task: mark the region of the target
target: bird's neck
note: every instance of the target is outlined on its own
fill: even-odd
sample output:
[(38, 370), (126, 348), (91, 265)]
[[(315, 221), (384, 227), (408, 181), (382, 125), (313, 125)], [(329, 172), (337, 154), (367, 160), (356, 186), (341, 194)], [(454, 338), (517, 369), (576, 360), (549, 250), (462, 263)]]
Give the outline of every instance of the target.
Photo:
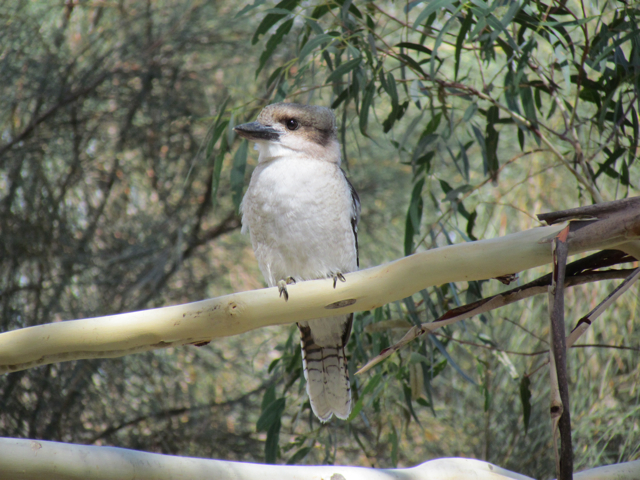
[(280, 159), (287, 159), (296, 160), (307, 159), (337, 164), (339, 167), (341, 162), (340, 149), (337, 141), (325, 146), (316, 145), (308, 146), (303, 149), (294, 149), (278, 143), (266, 142), (257, 142), (256, 147), (259, 152), (258, 162), (261, 164), (271, 162)]

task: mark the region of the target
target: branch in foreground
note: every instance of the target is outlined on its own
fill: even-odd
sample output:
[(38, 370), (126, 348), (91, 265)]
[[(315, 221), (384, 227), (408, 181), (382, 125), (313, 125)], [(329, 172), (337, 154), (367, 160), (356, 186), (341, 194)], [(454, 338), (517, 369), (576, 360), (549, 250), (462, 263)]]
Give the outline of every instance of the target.
[[(460, 480), (470, 478), (481, 480), (529, 480), (533, 479), (478, 460), (459, 458), (452, 458), (432, 460), (412, 468), (394, 469), (377, 469), (358, 467), (330, 466), (284, 466), (255, 464), (163, 455), (111, 447), (98, 447), (25, 439), (0, 438), (0, 477), (24, 480), (38, 480), (51, 477), (53, 471), (57, 480), (109, 480), (116, 478), (123, 480), (160, 480), (176, 478), (230, 480), (247, 480), (264, 479), (291, 480), (303, 478), (313, 478), (361, 480)], [(575, 480), (633, 480), (640, 477), (640, 460), (632, 462), (601, 467), (575, 474)]]
[(408, 480), (430, 479), (437, 480), (471, 477), (481, 480), (505, 480), (509, 479), (532, 480), (529, 478), (481, 461), (468, 459), (445, 459), (430, 461), (416, 467), (404, 469), (373, 469), (357, 467), (322, 466), (285, 466), (263, 465), (153, 454), (118, 448), (85, 446), (41, 441), (0, 438), (0, 477), (5, 478), (19, 478), (25, 480), (47, 478), (54, 471), (58, 480), (83, 478), (89, 480), (118, 478), (124, 480), (188, 478), (194, 480), (215, 478), (219, 480), (252, 480), (256, 478), (286, 480), (315, 477), (320, 478), (348, 478), (352, 480), (388, 480), (400, 478)]
[[(111, 316), (41, 325), (0, 334), (0, 374), (57, 362), (92, 358), (110, 358), (166, 347), (207, 342), (215, 338), (239, 334), (258, 328), (326, 317), (328, 309), (334, 315), (372, 309), (409, 296), (421, 289), (450, 282), (478, 280), (502, 276), (549, 263), (548, 243), (562, 227), (556, 226), (533, 229), (499, 238), (449, 246), (418, 253), (374, 268), (348, 274), (346, 283), (340, 282), (334, 290), (331, 279), (302, 282), (289, 287), (290, 298), (287, 303), (280, 299), (276, 287), (229, 295), (194, 303)], [(640, 215), (623, 223), (613, 224), (606, 219), (607, 229), (598, 229), (599, 221), (569, 234), (569, 254), (614, 247), (640, 237)]]

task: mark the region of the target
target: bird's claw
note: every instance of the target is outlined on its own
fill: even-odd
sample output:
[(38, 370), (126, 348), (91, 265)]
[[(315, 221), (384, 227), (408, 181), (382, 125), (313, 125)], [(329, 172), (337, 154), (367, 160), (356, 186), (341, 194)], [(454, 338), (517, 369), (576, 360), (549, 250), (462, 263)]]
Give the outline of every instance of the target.
[(333, 275), (333, 287), (335, 290), (337, 283), (338, 279), (342, 282), (346, 282), (346, 280), (342, 273), (341, 272), (337, 272), (337, 273)]
[(292, 277), (287, 277), (286, 279), (282, 280), (279, 281), (277, 285), (278, 287), (279, 292), (279, 296), (282, 297), (284, 296), (285, 301), (288, 301), (289, 297), (288, 292), (286, 286), (291, 284), (295, 284), (296, 282), (294, 278)]

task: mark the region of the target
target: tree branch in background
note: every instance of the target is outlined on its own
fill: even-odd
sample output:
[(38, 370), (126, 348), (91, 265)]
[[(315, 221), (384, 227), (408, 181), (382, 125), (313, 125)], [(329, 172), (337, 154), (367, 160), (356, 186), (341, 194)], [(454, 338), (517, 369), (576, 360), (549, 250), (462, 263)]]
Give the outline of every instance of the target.
[(106, 80), (119, 71), (119, 68), (112, 71), (105, 72), (100, 75), (89, 85), (72, 92), (57, 103), (49, 108), (43, 113), (32, 119), (32, 121), (18, 134), (5, 144), (0, 147), (0, 158), (15, 145), (23, 141), (35, 130), (37, 126), (43, 123), (62, 108), (74, 102), (83, 96), (85, 96), (92, 92)]
[(236, 398), (227, 400), (223, 402), (211, 402), (206, 404), (187, 407), (176, 408), (155, 412), (148, 414), (139, 416), (130, 420), (125, 421), (116, 425), (109, 426), (97, 434), (86, 443), (92, 444), (100, 440), (110, 436), (125, 428), (131, 427), (151, 419), (161, 419), (179, 416), (201, 410), (231, 406), (239, 403), (243, 403), (250, 397), (264, 391), (269, 386), (270, 380), (262, 385)]

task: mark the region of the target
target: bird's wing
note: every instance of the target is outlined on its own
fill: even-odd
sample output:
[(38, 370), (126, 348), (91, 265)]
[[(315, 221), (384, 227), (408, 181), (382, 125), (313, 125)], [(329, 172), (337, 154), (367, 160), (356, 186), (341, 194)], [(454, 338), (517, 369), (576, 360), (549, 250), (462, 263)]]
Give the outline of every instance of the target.
[(356, 251), (356, 255), (357, 265), (359, 268), (359, 257), (358, 244), (357, 227), (360, 219), (361, 207), (359, 196), (357, 192), (352, 184), (347, 177), (344, 170), (340, 169), (349, 187), (352, 199), (351, 214), (351, 224), (354, 236)]

